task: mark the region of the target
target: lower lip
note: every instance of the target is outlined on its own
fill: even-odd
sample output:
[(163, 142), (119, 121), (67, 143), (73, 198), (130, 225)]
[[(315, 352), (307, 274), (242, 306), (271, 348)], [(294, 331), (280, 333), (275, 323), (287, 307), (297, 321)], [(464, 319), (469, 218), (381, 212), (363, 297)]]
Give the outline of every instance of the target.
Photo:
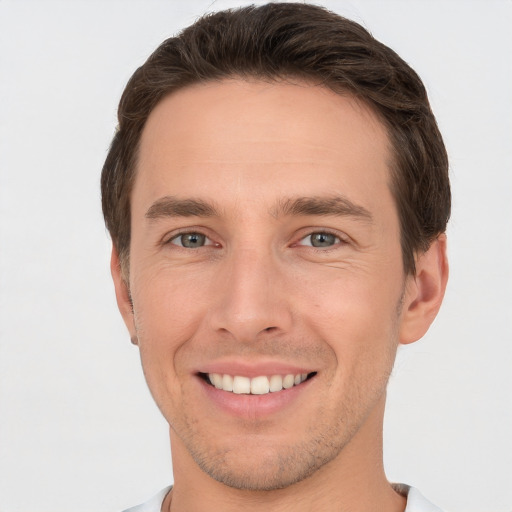
[(309, 379), (296, 386), (277, 392), (270, 392), (262, 395), (242, 394), (238, 394), (217, 389), (200, 377), (197, 377), (203, 390), (210, 402), (222, 410), (234, 416), (247, 419), (257, 419), (274, 414), (288, 407), (302, 395), (309, 387), (313, 379)]

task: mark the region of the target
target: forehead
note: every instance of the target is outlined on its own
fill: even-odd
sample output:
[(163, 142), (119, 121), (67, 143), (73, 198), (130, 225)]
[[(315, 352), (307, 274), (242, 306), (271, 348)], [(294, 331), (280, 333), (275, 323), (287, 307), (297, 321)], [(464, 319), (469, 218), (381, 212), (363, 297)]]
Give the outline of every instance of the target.
[(191, 86), (167, 96), (155, 108), (148, 119), (141, 138), (137, 175), (132, 197), (147, 204), (164, 195), (206, 196), (228, 201), (263, 201), (270, 190), (295, 195), (321, 195), (326, 193), (348, 195), (360, 202), (362, 198), (371, 203), (376, 190), (388, 194), (390, 152), (386, 130), (375, 114), (365, 105), (351, 96), (337, 94), (323, 87), (302, 83), (271, 83), (234, 79)]

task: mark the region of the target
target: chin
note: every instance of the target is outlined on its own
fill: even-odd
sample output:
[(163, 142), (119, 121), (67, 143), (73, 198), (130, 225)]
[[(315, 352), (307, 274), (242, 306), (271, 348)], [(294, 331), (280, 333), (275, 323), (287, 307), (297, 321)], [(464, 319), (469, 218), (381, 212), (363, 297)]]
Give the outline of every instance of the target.
[(251, 491), (271, 491), (285, 488), (295, 484), (307, 478), (333, 459), (341, 452), (342, 446), (335, 447), (323, 445), (320, 441), (311, 441), (307, 443), (302, 443), (291, 446), (283, 446), (262, 448), (261, 443), (246, 443), (244, 448), (217, 450), (213, 453), (210, 449), (205, 457), (205, 451), (193, 449), (189, 450), (196, 463), (205, 473), (218, 482), (235, 489)]

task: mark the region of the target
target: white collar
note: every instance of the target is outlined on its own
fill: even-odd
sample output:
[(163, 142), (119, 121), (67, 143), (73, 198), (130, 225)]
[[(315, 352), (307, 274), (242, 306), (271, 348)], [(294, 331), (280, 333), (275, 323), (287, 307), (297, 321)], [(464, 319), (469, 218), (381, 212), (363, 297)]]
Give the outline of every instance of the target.
[[(404, 484), (392, 484), (394, 489), (400, 494), (407, 498), (407, 504), (404, 512), (443, 512), (442, 510), (434, 505), (425, 498), (416, 488), (408, 486)], [(160, 512), (162, 504), (167, 494), (172, 487), (171, 485), (162, 490), (148, 501), (140, 505), (128, 509), (123, 512)]]
[(403, 484), (392, 484), (392, 485), (396, 492), (407, 498), (407, 502), (405, 512), (444, 512), (425, 498), (416, 488)]

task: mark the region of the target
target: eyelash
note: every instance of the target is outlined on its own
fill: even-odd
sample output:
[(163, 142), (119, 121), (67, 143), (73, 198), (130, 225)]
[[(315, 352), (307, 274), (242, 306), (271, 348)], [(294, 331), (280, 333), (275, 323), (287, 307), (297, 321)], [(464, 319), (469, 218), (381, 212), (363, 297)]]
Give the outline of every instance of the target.
[(174, 234), (170, 237), (163, 240), (161, 245), (169, 245), (167, 244), (173, 245), (181, 249), (187, 250), (189, 248), (173, 243), (173, 241), (185, 235), (197, 235), (202, 236), (211, 243), (208, 243), (200, 247), (209, 246), (220, 246), (220, 244), (213, 242), (210, 237), (200, 230), (183, 229), (184, 230)]
[[(339, 233), (326, 229), (318, 229), (309, 231), (296, 242), (292, 246), (308, 247), (308, 249), (323, 253), (338, 249), (341, 245), (345, 245), (349, 243), (347, 237), (342, 235)], [(299, 244), (304, 240), (313, 236), (314, 235), (327, 235), (332, 236), (336, 239), (335, 243), (331, 246), (323, 247), (316, 247), (310, 244)]]

